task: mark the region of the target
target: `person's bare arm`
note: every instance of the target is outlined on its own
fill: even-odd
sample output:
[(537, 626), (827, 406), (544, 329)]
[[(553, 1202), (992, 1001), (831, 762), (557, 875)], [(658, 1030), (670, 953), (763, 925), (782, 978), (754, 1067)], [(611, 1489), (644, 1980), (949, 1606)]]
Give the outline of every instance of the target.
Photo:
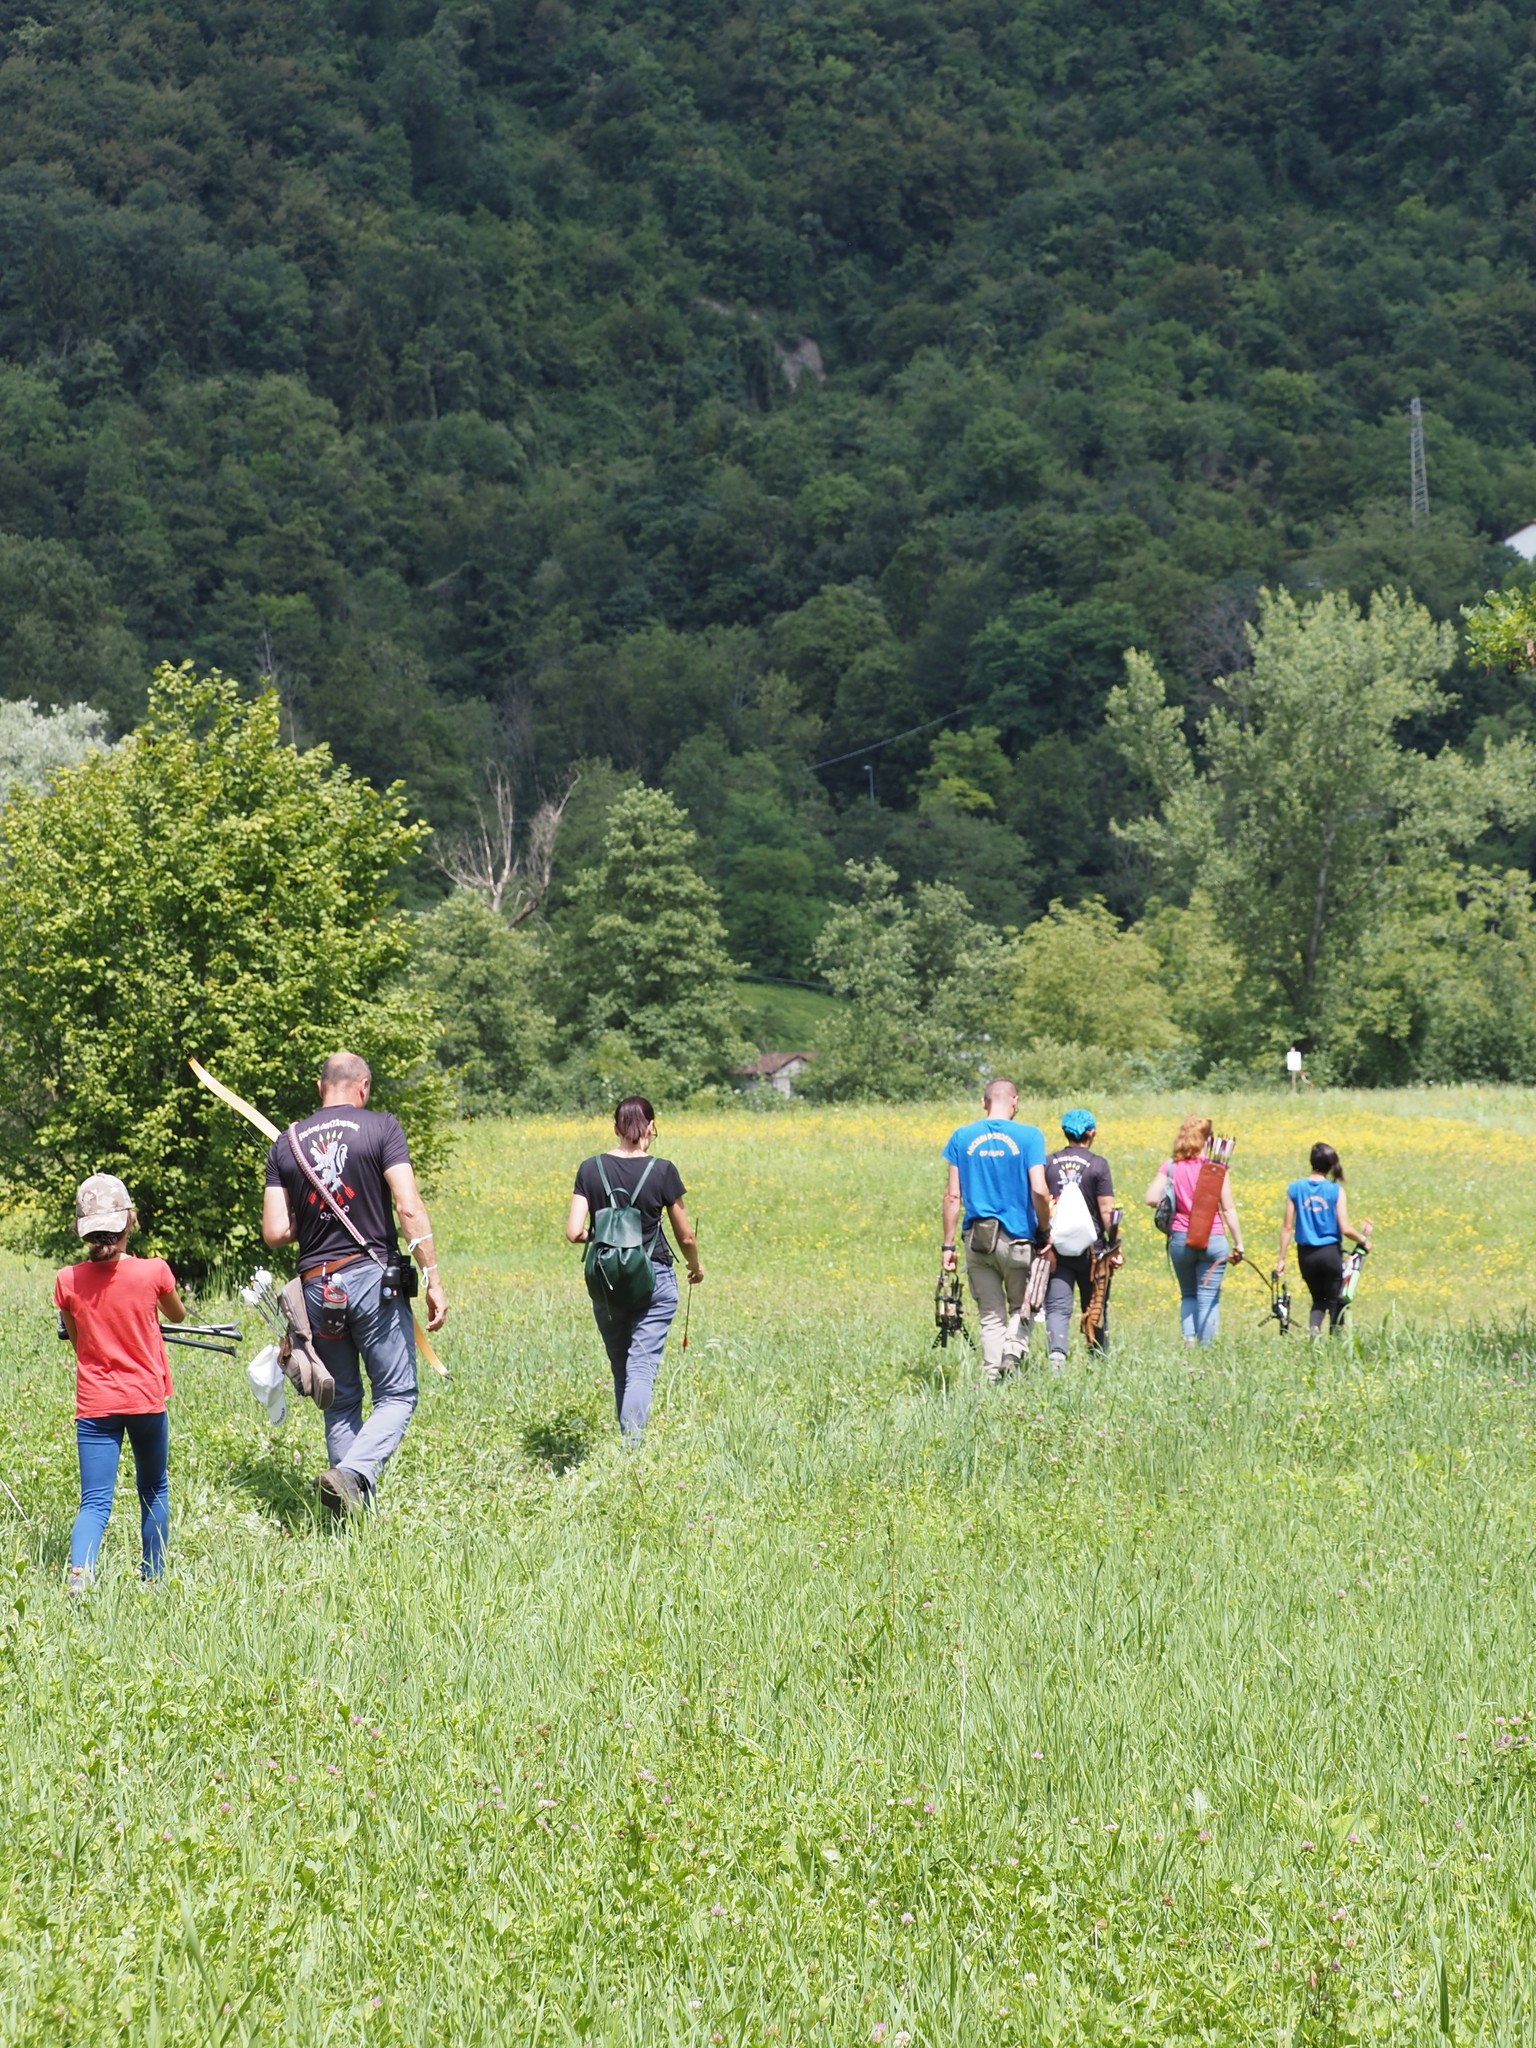
[(1032, 1166), (1029, 1171), (1029, 1180), (1038, 1226), (1038, 1233), (1042, 1238), (1049, 1235), (1051, 1219), (1051, 1201), (1043, 1164)]
[(1113, 1195), (1101, 1195), (1097, 1196), (1097, 1202), (1102, 1226), (1105, 1232), (1109, 1229), (1115, 1206)]
[(957, 1263), (957, 1229), (961, 1219), (962, 1203), (960, 1179), (957, 1167), (951, 1164), (948, 1169), (948, 1176), (942, 1204), (942, 1246), (941, 1263), (944, 1270), (955, 1270)]
[(59, 1310), (65, 1331), (72, 1346), (78, 1349), (78, 1329), (72, 1311), (66, 1307)]
[(187, 1310), (175, 1286), (157, 1296), (159, 1314), (174, 1323), (182, 1323), (186, 1318)]
[(1221, 1212), (1226, 1223), (1228, 1239), (1234, 1260), (1240, 1261), (1244, 1255), (1240, 1226), (1231, 1187), (1231, 1177), (1229, 1173), (1223, 1176), (1220, 1199)]
[(1296, 1208), (1293, 1198), (1287, 1194), (1278, 1255), (1274, 1271), (1278, 1276), (1283, 1270), (1290, 1245), (1294, 1235), (1296, 1219)]
[(288, 1196), (285, 1188), (268, 1186), (264, 1190), (262, 1222), (262, 1237), (267, 1246), (274, 1249), (295, 1241), (297, 1233)]
[(1358, 1229), (1353, 1226), (1349, 1219), (1346, 1196), (1341, 1185), (1337, 1207), (1337, 1217), (1341, 1238), (1347, 1238), (1369, 1250), (1372, 1227), (1371, 1218), (1364, 1218)]
[(587, 1198), (579, 1193), (573, 1193), (570, 1202), (564, 1231), (569, 1243), (578, 1244), (585, 1241), (589, 1231), (590, 1211)]
[(446, 1293), (442, 1285), (435, 1256), (434, 1236), (427, 1210), (420, 1196), (413, 1169), (408, 1161), (385, 1168), (385, 1178), (392, 1194), (401, 1229), (412, 1245), (426, 1283), (427, 1328), (430, 1333), (442, 1327), (447, 1313)]
[(1147, 1188), (1144, 1198), (1145, 1205), (1155, 1209), (1163, 1197), (1170, 1183), (1170, 1175), (1161, 1167)]
[(691, 1286), (699, 1284), (705, 1275), (699, 1259), (696, 1236), (689, 1221), (683, 1199), (668, 1204), (668, 1215), (671, 1222), (675, 1242), (687, 1262)]

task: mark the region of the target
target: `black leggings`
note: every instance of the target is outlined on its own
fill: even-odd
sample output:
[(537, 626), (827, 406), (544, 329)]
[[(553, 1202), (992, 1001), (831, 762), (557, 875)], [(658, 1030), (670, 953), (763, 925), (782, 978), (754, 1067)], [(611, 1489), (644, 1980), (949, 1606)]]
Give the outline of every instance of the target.
[(1325, 1315), (1331, 1330), (1335, 1329), (1342, 1309), (1342, 1295), (1344, 1282), (1342, 1244), (1336, 1243), (1314, 1246), (1296, 1246), (1300, 1273), (1310, 1292), (1312, 1304), (1310, 1326), (1314, 1332), (1321, 1329)]

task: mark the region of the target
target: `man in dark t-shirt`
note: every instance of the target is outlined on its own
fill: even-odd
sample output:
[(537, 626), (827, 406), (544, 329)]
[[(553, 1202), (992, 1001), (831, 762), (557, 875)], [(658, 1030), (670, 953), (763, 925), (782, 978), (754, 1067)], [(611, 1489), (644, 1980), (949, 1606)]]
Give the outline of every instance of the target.
[[(398, 1447), (416, 1405), (415, 1333), (408, 1300), (387, 1279), (386, 1266), (398, 1252), (396, 1213), (426, 1282), (427, 1328), (440, 1328), (448, 1310), (435, 1259), (430, 1219), (419, 1195), (404, 1133), (394, 1116), (368, 1110), (371, 1070), (358, 1056), (343, 1052), (327, 1058), (319, 1079), (320, 1106), (273, 1144), (267, 1159), (262, 1236), (272, 1248), (295, 1242), (316, 1347), (336, 1380), (335, 1402), (324, 1416), (330, 1468), (317, 1481), (322, 1503), (338, 1517), (369, 1505), (384, 1464)], [(344, 1296), (339, 1335), (323, 1334), (322, 1313), (339, 1307)], [(363, 1420), (363, 1367), (373, 1396), (370, 1414)]]
[[(1075, 1292), (1086, 1309), (1092, 1288), (1094, 1257), (1101, 1254), (1114, 1207), (1112, 1178), (1108, 1160), (1091, 1149), (1096, 1133), (1096, 1121), (1087, 1109), (1071, 1109), (1061, 1119), (1067, 1144), (1044, 1161), (1047, 1186), (1054, 1208), (1069, 1185), (1078, 1186), (1096, 1231), (1093, 1245), (1073, 1255), (1054, 1249), (1054, 1269), (1046, 1288), (1045, 1306), (1049, 1365), (1059, 1371), (1065, 1367)], [(1089, 1347), (1100, 1354), (1108, 1351), (1108, 1305), (1106, 1297), (1098, 1328)]]

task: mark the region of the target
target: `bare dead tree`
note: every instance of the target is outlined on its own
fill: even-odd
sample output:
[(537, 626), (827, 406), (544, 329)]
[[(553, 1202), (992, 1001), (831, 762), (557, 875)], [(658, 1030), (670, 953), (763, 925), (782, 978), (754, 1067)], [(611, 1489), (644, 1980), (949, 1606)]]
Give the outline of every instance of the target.
[(524, 833), (520, 832), (515, 791), (510, 777), (502, 767), (493, 765), (488, 778), (487, 801), (476, 801), (476, 826), (442, 841), (436, 864), (456, 887), (479, 893), (514, 928), (536, 913), (550, 886), (556, 842), (563, 812), (579, 777), (573, 776), (558, 799), (546, 799), (535, 810)]

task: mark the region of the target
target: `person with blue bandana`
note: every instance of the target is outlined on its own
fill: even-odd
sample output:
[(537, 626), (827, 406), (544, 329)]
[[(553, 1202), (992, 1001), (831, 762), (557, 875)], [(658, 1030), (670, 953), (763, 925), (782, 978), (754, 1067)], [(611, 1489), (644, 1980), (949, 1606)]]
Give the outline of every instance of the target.
[[(1096, 1133), (1096, 1117), (1084, 1107), (1066, 1110), (1061, 1121), (1066, 1145), (1046, 1158), (1045, 1175), (1052, 1204), (1052, 1272), (1045, 1291), (1045, 1315), (1048, 1339), (1048, 1363), (1054, 1372), (1066, 1368), (1074, 1294), (1086, 1312), (1093, 1292), (1096, 1259), (1109, 1255), (1118, 1267), (1123, 1255), (1106, 1253), (1106, 1237), (1114, 1212), (1114, 1192), (1109, 1161), (1092, 1149)], [(1098, 1355), (1109, 1352), (1107, 1281), (1096, 1327), (1087, 1347)], [(1063, 1235), (1068, 1188), (1076, 1188), (1081, 1198), (1081, 1227), (1075, 1238)]]
[(1015, 1121), (1019, 1093), (1012, 1082), (998, 1077), (986, 1083), (982, 1117), (955, 1130), (942, 1150), (949, 1169), (943, 1201), (942, 1263), (948, 1273), (958, 1268), (957, 1228), (962, 1222), (967, 1280), (978, 1310), (985, 1379), (995, 1385), (1015, 1370), (1027, 1344), (1025, 1297), (1035, 1244), (1044, 1241), (1049, 1229), (1050, 1207), (1044, 1170), (1045, 1138), (1039, 1127)]

